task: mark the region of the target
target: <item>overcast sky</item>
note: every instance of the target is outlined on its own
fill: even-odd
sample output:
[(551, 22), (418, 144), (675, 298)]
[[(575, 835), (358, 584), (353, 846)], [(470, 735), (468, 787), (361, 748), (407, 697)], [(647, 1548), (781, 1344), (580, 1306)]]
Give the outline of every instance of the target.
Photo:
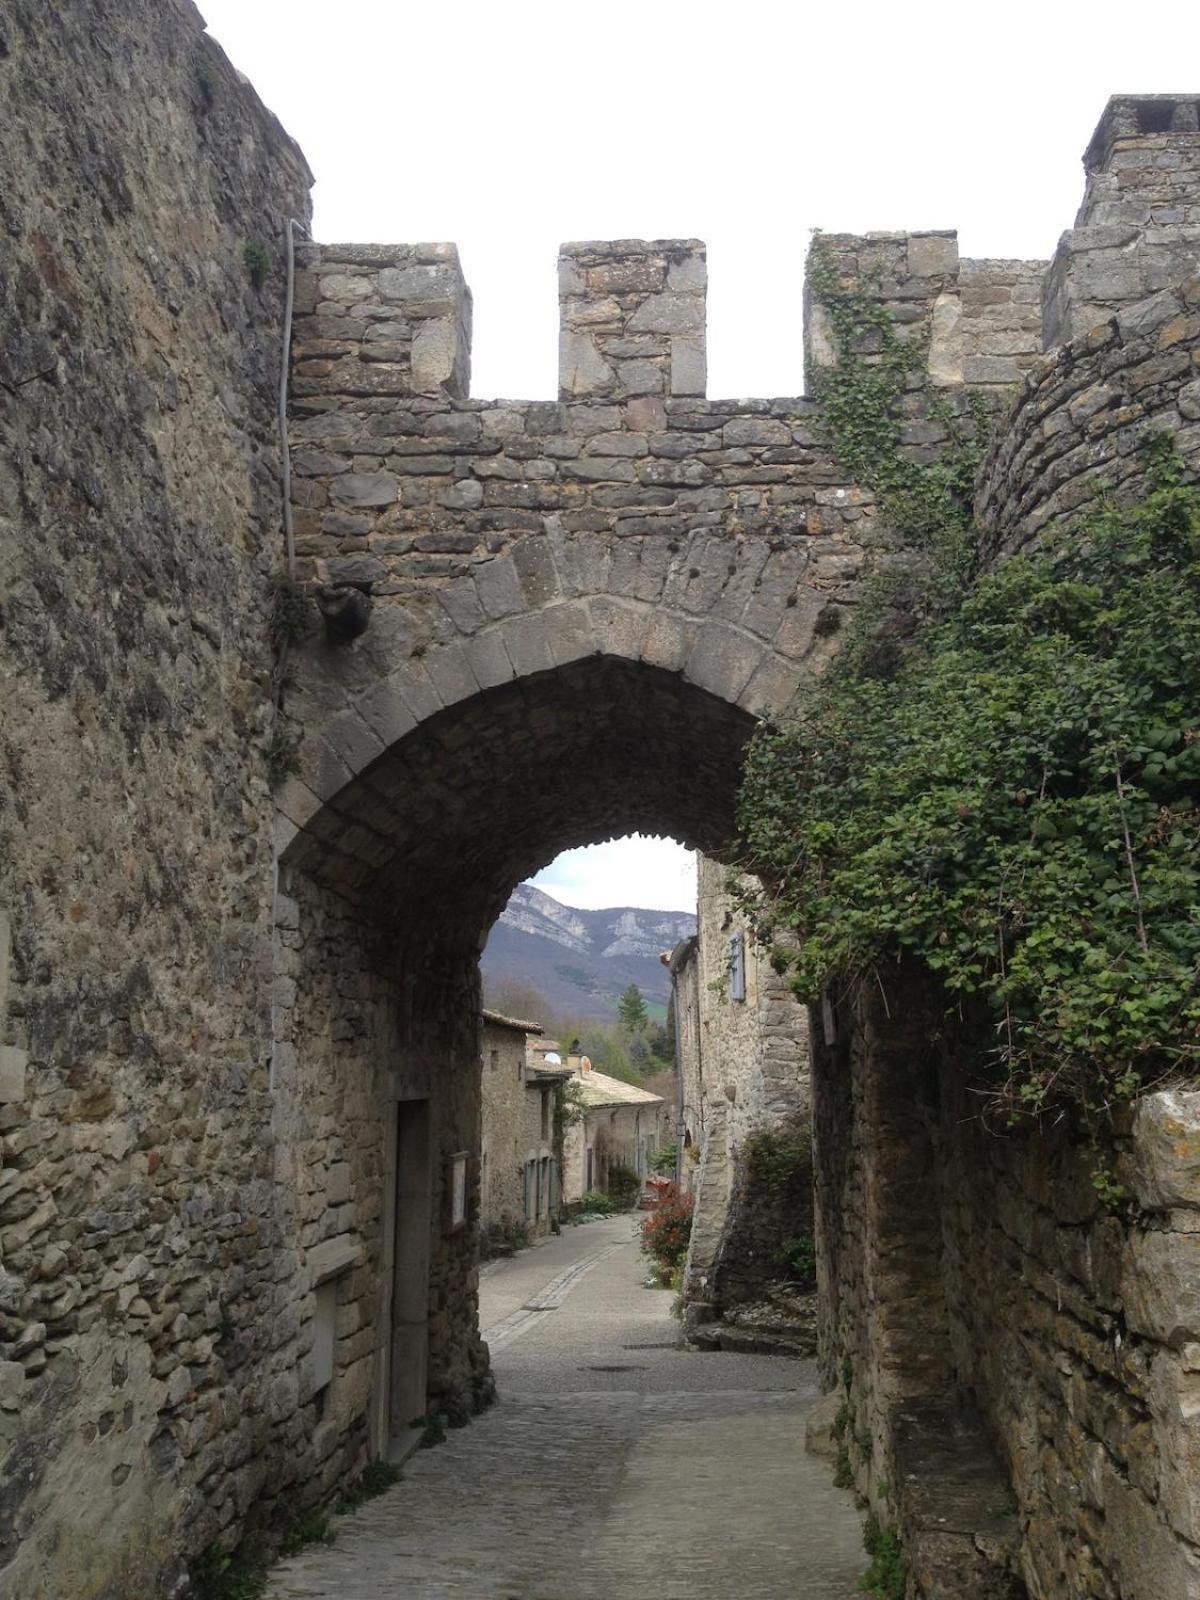
[(830, 4), (632, 0), (583, 5), (574, 0), (415, 0), (199, 0), (211, 30), (303, 147), (315, 174), (315, 236), (328, 241), (456, 240), (475, 296), (474, 395), (551, 399), (556, 391), (556, 249), (563, 239), (698, 236), (709, 243), (709, 396), (790, 395), (801, 392), (801, 274), (810, 230), (958, 228), (963, 255), (1048, 258), (1082, 198), (1081, 154), (1109, 94), (1200, 89), (1200, 7), (1195, 0), (1163, 0), (1138, 8), (1095, 0), (1010, 0), (994, 5)]

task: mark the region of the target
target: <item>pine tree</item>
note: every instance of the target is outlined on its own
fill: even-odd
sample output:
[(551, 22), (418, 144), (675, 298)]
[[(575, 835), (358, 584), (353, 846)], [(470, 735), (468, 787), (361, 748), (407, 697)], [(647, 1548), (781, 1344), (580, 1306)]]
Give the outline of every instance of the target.
[(648, 1023), (648, 1013), (645, 1002), (636, 983), (631, 983), (622, 994), (618, 1002), (618, 1013), (622, 1028), (630, 1035), (641, 1034)]

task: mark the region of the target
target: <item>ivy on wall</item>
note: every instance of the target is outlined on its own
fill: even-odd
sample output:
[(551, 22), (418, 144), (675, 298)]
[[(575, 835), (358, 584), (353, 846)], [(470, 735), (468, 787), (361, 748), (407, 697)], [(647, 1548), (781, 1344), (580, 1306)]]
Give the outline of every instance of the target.
[[(843, 358), (821, 383), (829, 428), (845, 463), (872, 485), (898, 530), (929, 550), (933, 601), (901, 654), (872, 648), (878, 608), (793, 721), (760, 731), (750, 749), (741, 801), (742, 866), (769, 885), (754, 909), (765, 937), (787, 931), (774, 959), (792, 969), (798, 995), (813, 1001), (829, 986), (881, 974), (901, 956), (917, 956), (955, 1003), (990, 1015), (993, 1095), (1011, 1117), (1072, 1103), (1095, 1115), (1169, 1076), (1195, 1078), (1200, 1050), (1200, 499), (1166, 438), (1144, 439), (1145, 498), (1134, 507), (1109, 506), (1035, 553), (1013, 558), (995, 572), (973, 575), (962, 553), (969, 520), (958, 466), (915, 467), (901, 458), (891, 416), (911, 357), (892, 347), (879, 301), (849, 293), (830, 307)], [(853, 353), (865, 317), (882, 317), (881, 358), (867, 365)]]

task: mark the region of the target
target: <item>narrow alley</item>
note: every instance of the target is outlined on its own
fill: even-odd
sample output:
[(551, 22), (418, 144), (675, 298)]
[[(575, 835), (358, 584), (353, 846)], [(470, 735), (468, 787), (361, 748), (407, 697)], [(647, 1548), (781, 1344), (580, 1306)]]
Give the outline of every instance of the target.
[(679, 1351), (669, 1292), (646, 1289), (635, 1219), (623, 1216), (573, 1229), (535, 1249), (483, 1268), (480, 1323), (491, 1346), (501, 1401), (485, 1416), (410, 1460), (399, 1485), (338, 1523), (335, 1542), (310, 1548), (274, 1570), (268, 1600), (611, 1600), (681, 1600), (700, 1594), (744, 1600), (851, 1600), (864, 1564), (860, 1520), (847, 1493), (831, 1487), (829, 1463), (803, 1454), (804, 1416), (819, 1396), (813, 1366), (772, 1357)]

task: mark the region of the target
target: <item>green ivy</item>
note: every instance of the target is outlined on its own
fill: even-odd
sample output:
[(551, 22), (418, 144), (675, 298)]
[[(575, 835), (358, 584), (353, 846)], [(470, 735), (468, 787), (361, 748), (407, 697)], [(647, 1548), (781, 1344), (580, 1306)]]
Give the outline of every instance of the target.
[(907, 1577), (907, 1571), (898, 1537), (894, 1531), (884, 1528), (873, 1517), (868, 1519), (864, 1535), (864, 1546), (871, 1560), (867, 1570), (860, 1579), (860, 1589), (880, 1600), (904, 1600)]
[(1195, 1078), (1200, 1039), (1200, 498), (1167, 440), (1149, 436), (1143, 443), (1146, 498), (1132, 507), (1108, 506), (1035, 553), (1017, 556), (968, 584), (951, 613), (920, 628), (890, 679), (849, 668), (827, 675), (792, 722), (760, 731), (751, 745), (741, 800), (742, 866), (771, 885), (755, 908), (763, 936), (786, 934), (774, 954), (791, 966), (797, 993), (805, 999), (863, 977), (881, 981), (901, 957), (917, 957), (959, 1007), (982, 1006), (991, 1015), (996, 1095), (1013, 1116), (1067, 1103), (1098, 1113), (1169, 1076)]
[[(975, 478), (989, 438), (991, 415), (987, 404), (979, 394), (954, 402), (946, 392), (932, 387), (927, 379), (929, 342), (910, 325), (901, 331), (884, 300), (878, 275), (861, 280), (840, 278), (818, 236), (810, 256), (807, 276), (810, 293), (826, 312), (837, 356), (836, 363), (815, 373), (814, 391), (821, 404), (821, 424), (848, 476), (875, 494), (881, 521), (910, 548), (934, 552), (939, 582), (959, 583), (972, 566), (974, 543), (969, 537)], [(918, 397), (914, 415), (941, 425), (945, 438), (936, 463), (922, 463), (904, 450), (902, 431), (909, 397)]]

